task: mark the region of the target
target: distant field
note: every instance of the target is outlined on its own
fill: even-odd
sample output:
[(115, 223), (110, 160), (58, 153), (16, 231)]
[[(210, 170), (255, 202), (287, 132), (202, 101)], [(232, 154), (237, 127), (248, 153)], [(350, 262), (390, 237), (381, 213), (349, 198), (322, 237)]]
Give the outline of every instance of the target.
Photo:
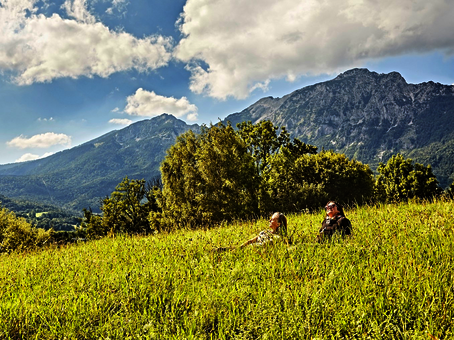
[(338, 240), (325, 244), (315, 244), (313, 240), (324, 213), (289, 215), (289, 228), (295, 242), (290, 245), (283, 242), (267, 247), (253, 247), (222, 253), (211, 252), (214, 247), (239, 244), (268, 226), (264, 219), (253, 223), (235, 223), (206, 231), (183, 231), (146, 237), (117, 237), (28, 254), (1, 255), (0, 260), (0, 339), (328, 339), (332, 338), (361, 339), (446, 339), (454, 337), (454, 204), (450, 201), (425, 204), (382, 205), (378, 208), (366, 207), (346, 210), (354, 228), (354, 236), (347, 240)]

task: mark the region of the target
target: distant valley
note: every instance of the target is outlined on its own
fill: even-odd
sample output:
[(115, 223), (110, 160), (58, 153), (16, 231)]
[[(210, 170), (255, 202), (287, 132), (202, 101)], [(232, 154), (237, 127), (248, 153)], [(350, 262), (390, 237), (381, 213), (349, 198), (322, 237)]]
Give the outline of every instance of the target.
[[(332, 149), (369, 164), (374, 170), (379, 162), (386, 162), (390, 156), (399, 152), (425, 165), (431, 164), (442, 187), (448, 186), (454, 180), (454, 87), (437, 83), (408, 84), (399, 73), (379, 74), (363, 69), (353, 69), (340, 74), (332, 80), (305, 87), (280, 98), (266, 97), (242, 111), (228, 116), (224, 121), (230, 121), (232, 125), (244, 121), (258, 122), (262, 120), (270, 120), (276, 125), (285, 126), (292, 136), (321, 149)], [(123, 129), (111, 132), (89, 142), (42, 159), (23, 163), (0, 165), (0, 194), (10, 197), (38, 201), (75, 211), (90, 207), (96, 211), (99, 206), (99, 200), (112, 192), (117, 184), (125, 177), (150, 180), (159, 175), (159, 166), (168, 149), (179, 135), (190, 129), (196, 132), (201, 128), (198, 124), (190, 125), (170, 115), (165, 114), (135, 123)]]

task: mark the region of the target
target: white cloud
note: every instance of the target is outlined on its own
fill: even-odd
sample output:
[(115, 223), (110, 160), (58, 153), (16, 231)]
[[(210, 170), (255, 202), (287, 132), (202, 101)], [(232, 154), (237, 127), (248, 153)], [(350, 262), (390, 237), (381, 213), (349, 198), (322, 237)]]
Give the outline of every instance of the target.
[(42, 14), (37, 14), (37, 6), (38, 0), (2, 0), (0, 8), (0, 70), (8, 70), (17, 75), (15, 79), (17, 84), (26, 85), (36, 82), (48, 82), (55, 78), (66, 77), (76, 78), (82, 76), (91, 77), (95, 75), (102, 77), (107, 77), (113, 73), (133, 69), (144, 72), (166, 66), (171, 56), (172, 39), (159, 36), (151, 36), (138, 39), (127, 33), (112, 31), (94, 18), (87, 10), (85, 0), (66, 1), (64, 7), (75, 20), (64, 19), (57, 14), (47, 17)]
[(197, 113), (191, 113), (187, 115), (187, 120), (190, 121), (197, 121), (198, 117)]
[(23, 155), (18, 159), (17, 158), (16, 162), (24, 162), (39, 159), (47, 157), (53, 154), (54, 153), (48, 152), (41, 156), (29, 153), (27, 153)]
[(71, 137), (64, 134), (58, 134), (51, 132), (35, 135), (29, 138), (22, 136), (16, 137), (6, 143), (9, 146), (14, 147), (22, 149), (29, 148), (46, 148), (50, 147), (54, 145), (61, 145), (70, 146), (71, 142)]
[(115, 11), (119, 12), (121, 14), (125, 14), (126, 10), (125, 9), (128, 4), (129, 3), (125, 0), (113, 0), (112, 3), (112, 7), (109, 7), (106, 11), (106, 13), (112, 15), (114, 12)]
[(192, 72), (190, 89), (196, 93), (206, 93), (214, 98), (225, 99), (229, 96), (245, 99), (253, 89), (264, 87), (270, 79), (285, 78), (290, 81), (295, 80), (298, 76), (336, 73), (347, 68), (359, 66), (372, 59), (411, 53), (420, 53), (438, 50), (450, 55), (454, 54), (454, 8), (452, 1), (440, 0), (385, 0), (377, 1), (367, 0), (327, 1), (309, 0), (259, 0), (253, 1), (231, 0), (187, 0), (180, 22), (180, 29), (185, 36), (175, 50), (176, 57), (188, 63), (187, 68)]
[(137, 116), (142, 116), (153, 117), (165, 113), (172, 114), (177, 117), (181, 117), (188, 114), (188, 119), (195, 120), (197, 117), (197, 113), (198, 109), (195, 105), (190, 103), (186, 97), (182, 97), (179, 99), (172, 97), (166, 97), (159, 95), (152, 91), (150, 92), (139, 88), (134, 95), (127, 97), (127, 105), (124, 112), (130, 115)]
[(75, 18), (77, 21), (86, 23), (90, 24), (94, 24), (96, 22), (96, 18), (87, 10), (87, 7), (86, 0), (66, 0), (64, 4), (62, 6), (66, 11), (69, 16)]
[(112, 119), (108, 121), (110, 122), (108, 123), (119, 125), (130, 125), (133, 121), (129, 119)]

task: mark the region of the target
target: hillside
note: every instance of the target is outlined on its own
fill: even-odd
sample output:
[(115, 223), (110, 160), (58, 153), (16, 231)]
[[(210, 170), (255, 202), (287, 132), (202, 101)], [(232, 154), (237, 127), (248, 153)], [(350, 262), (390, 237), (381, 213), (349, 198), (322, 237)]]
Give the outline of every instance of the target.
[(268, 222), (262, 219), (247, 223), (237, 222), (209, 230), (182, 230), (172, 233), (159, 233), (145, 237), (117, 236), (65, 247), (53, 247), (39, 251), (2, 256), (0, 264), (0, 280), (2, 320), (0, 331), (2, 339), (294, 339), (452, 339), (454, 335), (454, 266), (454, 231), (452, 223), (453, 207), (452, 201), (430, 203), (408, 203), (397, 205), (365, 206), (345, 211), (353, 226), (353, 237), (324, 244), (312, 242), (325, 213), (289, 215), (289, 231), (293, 236), (291, 245), (281, 241), (264, 247), (251, 246), (226, 252), (213, 252), (214, 247), (238, 245), (267, 228)]
[(99, 200), (112, 192), (117, 184), (126, 176), (133, 178), (150, 180), (159, 175), (159, 164), (164, 157), (166, 151), (174, 142), (176, 137), (189, 129), (198, 130), (198, 125), (190, 126), (171, 115), (164, 114), (155, 118), (138, 122), (118, 131), (113, 131), (93, 140), (76, 147), (58, 153), (43, 159), (23, 163), (0, 165), (0, 193), (8, 197), (27, 199), (45, 202), (68, 209), (79, 210), (90, 206), (95, 210), (99, 207)]
[(408, 84), (399, 73), (380, 74), (363, 69), (353, 69), (339, 75), (332, 80), (305, 87), (281, 98), (264, 98), (242, 111), (231, 115), (225, 118), (234, 124), (248, 120), (255, 122), (267, 119), (286, 127), (293, 137), (297, 137), (305, 142), (322, 148), (335, 150), (368, 164), (375, 169), (380, 161), (386, 162), (390, 156), (399, 152), (412, 157), (417, 161), (432, 165), (439, 180), (444, 188), (454, 180), (454, 154), (451, 150), (454, 142), (454, 87), (431, 82), (418, 84)]

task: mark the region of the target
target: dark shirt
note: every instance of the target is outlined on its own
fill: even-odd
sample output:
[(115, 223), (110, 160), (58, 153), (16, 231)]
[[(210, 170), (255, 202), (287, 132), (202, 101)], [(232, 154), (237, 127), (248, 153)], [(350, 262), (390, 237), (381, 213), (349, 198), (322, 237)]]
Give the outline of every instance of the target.
[(351, 223), (344, 215), (338, 215), (332, 218), (327, 216), (323, 222), (322, 221), (322, 226), (319, 231), (320, 236), (332, 236), (335, 232), (339, 232), (343, 236), (347, 235), (351, 235), (352, 229)]

